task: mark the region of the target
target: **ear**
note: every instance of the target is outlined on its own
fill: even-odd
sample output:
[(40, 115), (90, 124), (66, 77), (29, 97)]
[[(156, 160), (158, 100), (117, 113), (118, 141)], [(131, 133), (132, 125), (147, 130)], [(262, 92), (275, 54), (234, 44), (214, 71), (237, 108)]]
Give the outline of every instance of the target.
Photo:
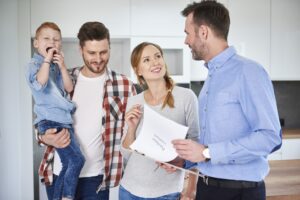
[(136, 67), (134, 70), (136, 75), (138, 76), (142, 76), (142, 74), (139, 69), (139, 67)]
[(142, 76), (142, 74), (138, 68), (136, 69), (136, 73), (138, 76)]
[(34, 38), (33, 43), (34, 48), (38, 48), (38, 42), (36, 38), (35, 40)]
[(78, 51), (79, 49), (81, 56), (83, 54), (83, 50), (80, 44), (78, 46)]
[(209, 31), (209, 27), (205, 25), (201, 25), (199, 28), (199, 31), (198, 32), (199, 36), (201, 39), (205, 39), (206, 40), (208, 36)]

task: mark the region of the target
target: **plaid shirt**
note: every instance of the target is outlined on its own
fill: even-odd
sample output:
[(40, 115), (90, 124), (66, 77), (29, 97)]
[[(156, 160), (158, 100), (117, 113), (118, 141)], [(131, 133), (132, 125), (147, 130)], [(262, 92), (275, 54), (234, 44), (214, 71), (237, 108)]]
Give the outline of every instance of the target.
[[(118, 185), (122, 174), (122, 158), (120, 152), (121, 139), (123, 132), (123, 127), (125, 123), (125, 114), (128, 97), (137, 94), (131, 81), (128, 80), (125, 76), (118, 74), (108, 68), (106, 71), (107, 74), (104, 86), (103, 104), (102, 107), (103, 111), (102, 124), (102, 138), (104, 145), (104, 178), (102, 183), (97, 190), (104, 190)], [(53, 168), (54, 148), (51, 146), (47, 146), (39, 168), (39, 174), (42, 178), (41, 181), (47, 185), (51, 185), (53, 181)], [(73, 80), (74, 84), (76, 84), (77, 78), (82, 67), (81, 67), (71, 69), (70, 74)]]

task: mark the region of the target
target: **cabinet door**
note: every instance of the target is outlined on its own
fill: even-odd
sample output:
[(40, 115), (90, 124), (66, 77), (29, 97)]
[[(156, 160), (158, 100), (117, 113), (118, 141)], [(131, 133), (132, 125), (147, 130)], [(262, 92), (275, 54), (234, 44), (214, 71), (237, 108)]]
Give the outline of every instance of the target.
[(283, 160), (300, 159), (300, 140), (299, 138), (295, 138), (293, 139), (285, 139), (283, 140), (282, 149), (282, 158)]
[(231, 18), (231, 24), (229, 34), (229, 44), (234, 46), (240, 55), (247, 57), (259, 63), (270, 73), (270, 0), (229, 0), (229, 10)]
[(31, 33), (34, 37), (36, 28), (42, 23), (46, 21), (51, 21), (57, 23), (61, 29), (63, 37), (76, 38), (78, 31), (82, 24), (88, 21), (99, 21), (104, 23), (110, 31), (111, 37), (122, 37), (130, 35), (130, 0), (112, 0), (108, 1), (104, 0), (90, 0), (84, 1), (62, 0), (31, 0)]
[[(270, 73), (270, 0), (224, 0), (219, 1), (224, 4), (228, 9), (230, 14), (231, 22), (228, 40), (229, 45), (233, 45), (239, 54), (243, 56), (247, 57), (259, 63)], [(207, 75), (207, 69), (203, 66), (203, 62), (192, 61), (191, 66), (191, 80), (196, 81), (201, 80), (205, 80)]]
[(268, 156), (268, 160), (287, 160), (296, 159), (300, 159), (300, 138), (294, 138), (290, 139), (283, 139), (282, 142), (282, 147), (278, 150), (274, 152)]
[(300, 0), (272, 0), (271, 3), (271, 67), (271, 75), (274, 80), (300, 80), (300, 68), (299, 64), (300, 52), (300, 14), (299, 10), (300, 6)]
[(191, 1), (187, 0), (150, 0), (131, 0), (131, 32), (133, 36), (184, 36), (184, 24), (185, 18), (181, 14), (181, 12), (186, 6)]
[(282, 160), (282, 156), (283, 152), (282, 154), (283, 149), (282, 151), (283, 148), (280, 148), (280, 149), (272, 153), (268, 156), (268, 160)]

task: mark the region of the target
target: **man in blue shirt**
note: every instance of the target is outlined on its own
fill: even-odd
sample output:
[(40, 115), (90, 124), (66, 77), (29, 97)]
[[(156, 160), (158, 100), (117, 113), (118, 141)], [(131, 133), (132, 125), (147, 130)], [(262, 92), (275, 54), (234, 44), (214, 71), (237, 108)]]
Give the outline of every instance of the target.
[(178, 140), (172, 141), (180, 157), (193, 162), (198, 162), (198, 167), (201, 172), (197, 187), (197, 199), (205, 200), (210, 199), (222, 200), (241, 199), (261, 200), (266, 198), (264, 180), (269, 171), (267, 156), (281, 145), (281, 130), (272, 83), (263, 67), (257, 63), (253, 61), (238, 55), (233, 47), (228, 46), (227, 38), (230, 24), (229, 12), (223, 5), (215, 1), (203, 1), (188, 5), (181, 13), (186, 17), (185, 28), (186, 37), (185, 42), (191, 49), (193, 60), (204, 60), (209, 72), (207, 78), (199, 96), (199, 104), (200, 126), (201, 130), (199, 143), (188, 140)]

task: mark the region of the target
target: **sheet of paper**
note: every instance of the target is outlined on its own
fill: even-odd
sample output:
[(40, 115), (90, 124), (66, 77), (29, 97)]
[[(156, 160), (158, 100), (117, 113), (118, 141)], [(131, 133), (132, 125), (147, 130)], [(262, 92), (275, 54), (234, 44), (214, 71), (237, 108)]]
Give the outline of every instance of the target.
[(146, 105), (144, 105), (144, 120), (141, 129), (140, 133), (136, 139), (131, 145), (130, 148), (151, 158), (157, 161), (164, 162), (168, 162), (176, 158), (177, 154), (171, 142), (172, 140), (177, 139), (184, 139), (186, 136), (189, 127), (184, 126), (173, 121), (161, 115)]

